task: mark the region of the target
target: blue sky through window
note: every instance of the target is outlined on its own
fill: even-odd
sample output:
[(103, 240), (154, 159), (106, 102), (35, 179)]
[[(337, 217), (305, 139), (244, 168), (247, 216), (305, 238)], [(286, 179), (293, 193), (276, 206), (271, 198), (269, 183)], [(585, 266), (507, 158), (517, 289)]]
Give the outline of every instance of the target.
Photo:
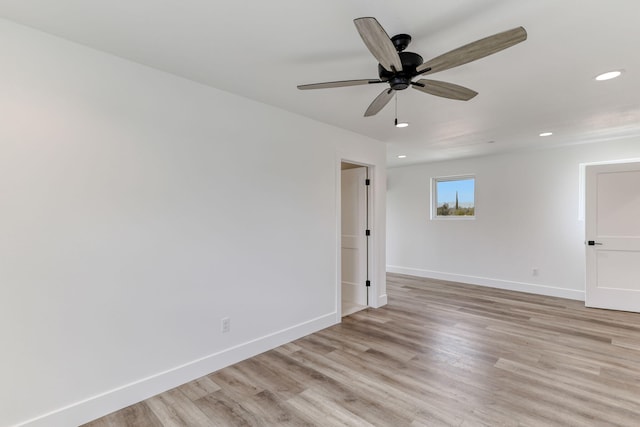
[(437, 206), (440, 207), (445, 203), (449, 203), (449, 205), (455, 204), (456, 196), (456, 190), (458, 193), (459, 206), (470, 207), (474, 207), (474, 196), (475, 178), (468, 178), (459, 180), (441, 181), (437, 181)]

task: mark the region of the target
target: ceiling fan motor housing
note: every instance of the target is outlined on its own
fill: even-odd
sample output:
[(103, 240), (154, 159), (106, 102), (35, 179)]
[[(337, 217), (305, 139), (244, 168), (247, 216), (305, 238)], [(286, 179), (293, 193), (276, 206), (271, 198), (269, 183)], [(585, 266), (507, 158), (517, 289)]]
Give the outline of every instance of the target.
[(380, 79), (389, 83), (391, 88), (395, 90), (403, 90), (411, 85), (411, 79), (418, 74), (416, 68), (423, 63), (423, 58), (418, 54), (411, 52), (399, 52), (400, 59), (402, 64), (402, 70), (397, 71), (395, 72), (387, 70), (379, 64), (378, 69)]

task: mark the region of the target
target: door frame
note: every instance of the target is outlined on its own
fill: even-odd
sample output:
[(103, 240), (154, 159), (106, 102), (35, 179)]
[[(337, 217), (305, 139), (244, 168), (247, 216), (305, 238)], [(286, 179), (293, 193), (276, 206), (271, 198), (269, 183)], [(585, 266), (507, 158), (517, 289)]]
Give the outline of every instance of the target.
[(377, 298), (378, 292), (378, 285), (373, 274), (376, 270), (376, 239), (374, 238), (376, 231), (374, 226), (375, 222), (374, 207), (375, 190), (376, 181), (371, 177), (375, 176), (375, 165), (364, 163), (360, 161), (344, 157), (338, 157), (336, 165), (336, 223), (337, 227), (336, 244), (336, 293), (335, 302), (336, 322), (341, 322), (342, 318), (342, 250), (341, 246), (342, 226), (341, 222), (342, 206), (341, 200), (342, 196), (342, 191), (341, 187), (342, 181), (342, 163), (349, 163), (367, 168), (367, 176), (370, 180), (370, 184), (368, 190), (366, 212), (367, 210), (367, 223), (372, 237), (367, 239), (367, 271), (365, 272), (371, 281), (371, 285), (367, 290), (367, 307), (375, 306), (372, 302)]

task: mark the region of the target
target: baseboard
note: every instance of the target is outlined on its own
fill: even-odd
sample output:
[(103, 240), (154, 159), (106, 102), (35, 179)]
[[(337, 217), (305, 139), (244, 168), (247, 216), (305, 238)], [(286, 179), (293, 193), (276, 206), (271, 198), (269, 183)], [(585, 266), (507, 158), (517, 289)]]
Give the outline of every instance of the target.
[(582, 301), (586, 300), (584, 291), (556, 287), (536, 284), (495, 279), (466, 275), (433, 271), (413, 268), (387, 265), (387, 272), (410, 275), (420, 277), (457, 282), (482, 286), (537, 294), (541, 295), (558, 297)]
[(294, 326), (201, 358), (142, 379), (105, 392), (18, 424), (12, 427), (66, 427), (80, 425), (173, 388), (190, 381), (264, 352), (335, 324), (337, 315), (333, 312)]

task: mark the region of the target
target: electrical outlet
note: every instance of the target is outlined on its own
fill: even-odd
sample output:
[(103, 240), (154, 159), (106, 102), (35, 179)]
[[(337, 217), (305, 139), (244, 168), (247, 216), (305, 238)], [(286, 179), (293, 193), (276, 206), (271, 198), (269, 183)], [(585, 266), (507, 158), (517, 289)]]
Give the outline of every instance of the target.
[(221, 319), (221, 329), (222, 333), (226, 333), (230, 332), (230, 319), (229, 317), (225, 317)]

